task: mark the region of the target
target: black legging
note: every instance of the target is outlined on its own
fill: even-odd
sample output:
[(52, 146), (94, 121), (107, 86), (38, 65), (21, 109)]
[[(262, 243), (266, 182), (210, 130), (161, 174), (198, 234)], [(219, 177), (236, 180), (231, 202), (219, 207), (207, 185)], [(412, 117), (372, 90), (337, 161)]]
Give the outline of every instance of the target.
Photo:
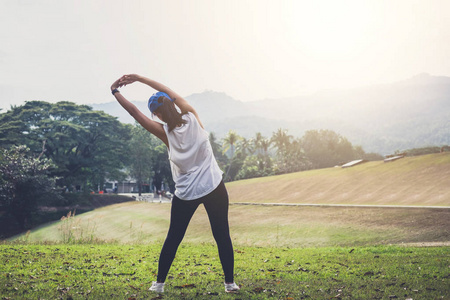
[(223, 180), (214, 191), (204, 197), (194, 200), (182, 200), (175, 196), (172, 201), (170, 227), (160, 255), (159, 261), (157, 282), (165, 282), (168, 272), (177, 252), (178, 247), (184, 236), (189, 223), (198, 206), (203, 202), (208, 215), (214, 237), (218, 247), (219, 255), (225, 277), (225, 282), (233, 282), (234, 268), (234, 257), (233, 248), (229, 232), (228, 215), (228, 210), (229, 202), (227, 192)]

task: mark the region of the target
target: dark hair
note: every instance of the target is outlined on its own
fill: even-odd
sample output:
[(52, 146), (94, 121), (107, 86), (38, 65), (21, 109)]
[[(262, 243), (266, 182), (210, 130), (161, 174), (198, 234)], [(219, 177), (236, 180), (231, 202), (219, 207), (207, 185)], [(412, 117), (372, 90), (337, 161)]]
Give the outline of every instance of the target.
[(181, 113), (176, 109), (175, 105), (171, 100), (164, 96), (160, 96), (157, 101), (163, 105), (159, 107), (159, 108), (155, 110), (155, 113), (161, 113), (164, 122), (167, 123), (169, 131), (170, 133), (175, 127), (183, 125), (181, 124), (185, 124), (188, 122), (186, 120), (182, 119), (182, 115), (186, 114), (185, 113)]

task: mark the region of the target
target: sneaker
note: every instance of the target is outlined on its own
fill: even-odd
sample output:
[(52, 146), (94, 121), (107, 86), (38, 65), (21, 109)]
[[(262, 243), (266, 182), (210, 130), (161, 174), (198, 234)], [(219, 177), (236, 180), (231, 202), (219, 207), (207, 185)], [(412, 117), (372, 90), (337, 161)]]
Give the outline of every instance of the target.
[(151, 287), (148, 289), (151, 291), (159, 293), (163, 293), (164, 291), (164, 284), (166, 283), (163, 283), (153, 282)]
[(225, 292), (229, 293), (231, 292), (235, 292), (240, 290), (240, 287), (233, 282), (234, 283), (224, 283), (225, 287)]

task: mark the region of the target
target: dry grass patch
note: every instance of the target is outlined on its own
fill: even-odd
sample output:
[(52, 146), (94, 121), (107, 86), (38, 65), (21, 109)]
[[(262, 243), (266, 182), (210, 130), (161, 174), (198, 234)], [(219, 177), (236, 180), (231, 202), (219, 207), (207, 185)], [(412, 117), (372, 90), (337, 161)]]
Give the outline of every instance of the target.
[[(412, 209), (398, 208), (297, 207), (269, 206), (249, 206), (231, 205), (229, 215), (232, 237), (236, 246), (242, 245), (255, 246), (279, 246), (288, 247), (365, 245), (425, 242), (450, 242), (450, 210), (417, 208)], [(75, 217), (73, 222), (77, 227), (75, 234), (80, 236), (80, 230), (84, 230), (84, 236), (92, 234), (92, 241), (115, 241), (125, 243), (162, 243), (168, 230), (170, 215), (170, 204), (130, 202), (102, 208)], [(214, 243), (207, 215), (204, 207), (200, 206), (190, 224), (185, 237), (185, 242), (198, 243)], [(39, 229), (22, 238), (32, 242), (53, 241), (63, 241), (60, 228), (61, 221)]]
[(227, 186), (232, 202), (272, 203), (352, 204), (391, 205), (444, 206), (450, 206), (450, 186), (447, 181), (450, 176), (450, 153), (444, 153), (405, 158), (389, 163), (385, 163), (381, 161), (369, 162), (350, 168), (332, 168), (308, 171), (263, 178), (258, 178), (228, 183)]

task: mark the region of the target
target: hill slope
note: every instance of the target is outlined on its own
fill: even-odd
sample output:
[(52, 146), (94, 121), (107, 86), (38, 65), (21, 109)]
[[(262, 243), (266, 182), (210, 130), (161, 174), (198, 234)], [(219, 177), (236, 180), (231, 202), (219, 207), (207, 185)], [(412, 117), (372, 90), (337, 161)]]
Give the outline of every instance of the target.
[[(289, 247), (328, 246), (354, 246), (384, 244), (415, 243), (436, 243), (440, 245), (449, 243), (450, 209), (416, 208), (412, 209), (402, 208), (312, 207), (254, 206), (230, 205), (229, 219), (233, 243), (238, 247), (243, 245)], [(131, 243), (155, 243), (162, 244), (167, 233), (170, 217), (170, 204), (164, 203), (128, 202), (105, 207), (33, 230), (29, 233), (12, 239), (22, 239), (29, 242), (66, 241), (71, 237), (71, 242), (88, 241)], [(192, 243), (214, 243), (207, 215), (204, 207), (200, 206), (192, 219), (187, 231), (184, 241)]]
[(287, 203), (330, 204), (398, 205), (405, 205), (450, 206), (450, 152), (413, 157), (408, 157), (389, 163), (385, 163), (381, 161), (369, 162), (349, 168), (333, 168), (314, 170), (277, 176), (252, 179), (233, 182), (227, 184), (231, 202)]
[[(280, 246), (301, 247), (309, 246), (394, 244), (401, 243), (440, 243), (449, 244), (450, 208), (417, 208), (327, 207), (265, 206), (231, 205), (229, 215), (232, 237), (236, 245)], [(445, 153), (418, 157), (406, 158), (391, 163), (371, 162), (348, 169), (333, 168), (227, 183), (231, 202), (247, 202), (322, 203), (385, 204), (432, 205), (441, 205), (450, 206), (450, 189), (448, 182), (450, 167), (450, 153)], [(162, 243), (168, 229), (170, 217), (170, 204), (138, 202), (134, 201), (109, 206), (44, 226), (18, 238), (30, 241), (58, 241), (67, 240), (70, 235), (75, 240), (113, 241), (133, 243)], [(204, 206), (200, 206), (193, 218), (184, 240), (195, 243), (211, 243), (213, 239)]]

